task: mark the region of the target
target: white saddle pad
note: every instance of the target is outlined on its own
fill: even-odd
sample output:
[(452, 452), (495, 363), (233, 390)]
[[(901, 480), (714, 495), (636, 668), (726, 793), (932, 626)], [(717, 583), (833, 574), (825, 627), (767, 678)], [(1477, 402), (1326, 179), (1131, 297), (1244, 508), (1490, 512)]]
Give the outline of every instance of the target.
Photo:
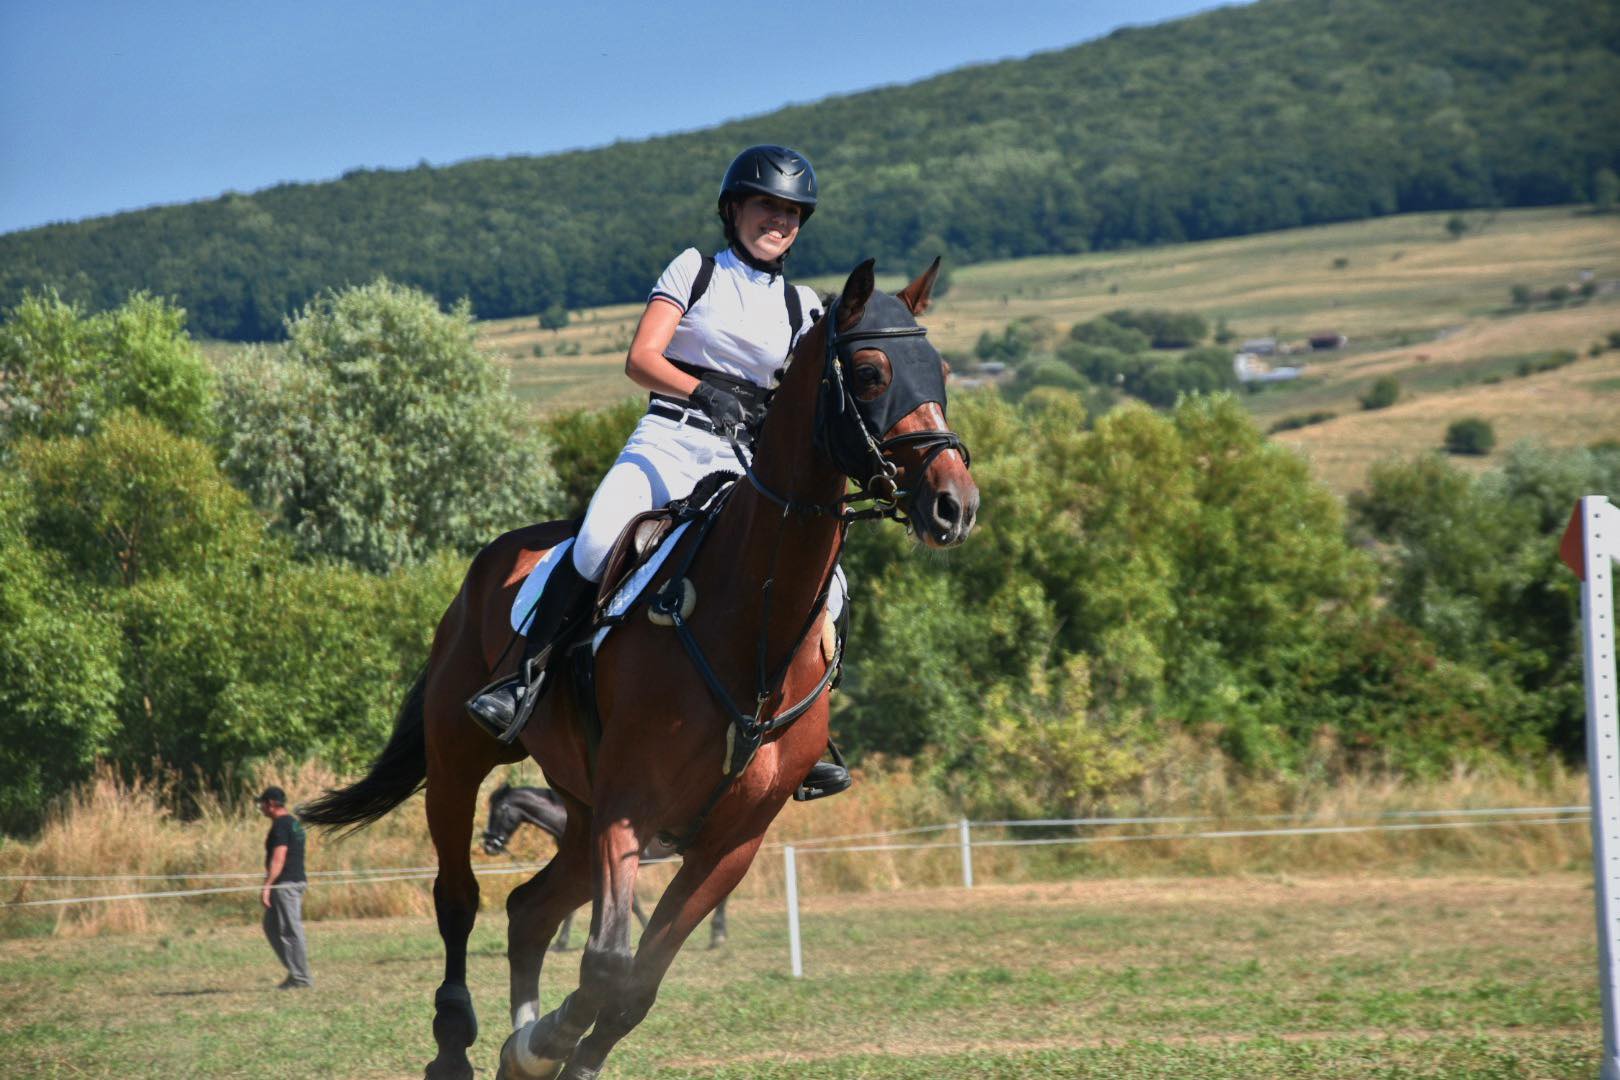
[[(512, 606), (510, 620), (513, 630), (519, 634), (525, 633), (534, 616), (534, 610), (548, 578), (559, 561), (571, 552), (574, 540), (570, 538), (551, 549), (536, 565), (522, 584)], [(606, 610), (607, 615), (616, 617), (625, 614), (657, 573), (691, 523), (687, 522), (680, 525), (663, 541), (650, 559), (629, 576), (615, 593)], [(836, 620), (843, 609), (847, 592), (847, 581), (841, 566), (835, 568), (834, 582), (827, 598), (830, 616)], [(616, 623), (599, 629), (593, 640), (593, 651), (597, 651)]]
[(514, 600), (510, 617), (512, 629), (519, 634), (525, 633), (533, 618), (535, 608), (546, 581), (561, 558), (570, 554), (575, 539), (571, 537), (554, 547), (537, 563), (521, 586)]

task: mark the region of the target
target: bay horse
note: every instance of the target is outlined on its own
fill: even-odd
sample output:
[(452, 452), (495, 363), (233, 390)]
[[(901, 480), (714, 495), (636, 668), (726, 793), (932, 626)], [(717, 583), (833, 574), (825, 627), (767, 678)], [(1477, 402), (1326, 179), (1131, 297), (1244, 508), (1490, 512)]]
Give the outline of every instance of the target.
[[(426, 822), (440, 862), (432, 893), (446, 957), (432, 1028), (439, 1053), (426, 1067), (426, 1080), (470, 1080), (477, 1024), (466, 982), (467, 945), (480, 898), (469, 850), (480, 782), (495, 766), (533, 756), (568, 809), (556, 856), (507, 898), (511, 1033), (501, 1048), (498, 1077), (508, 1080), (596, 1080), (611, 1049), (647, 1015), (670, 963), (690, 933), (746, 873), (770, 824), (828, 744), (828, 690), (836, 660), (825, 646), (826, 598), (847, 526), (858, 516), (894, 516), (924, 545), (942, 549), (963, 542), (973, 525), (979, 498), (962, 441), (945, 424), (945, 364), (913, 317), (926, 309), (940, 267), (938, 260), (895, 297), (875, 290), (872, 260), (855, 267), (829, 311), (795, 345), (755, 442), (754, 457), (718, 515), (681, 538), (653, 587), (647, 618), (626, 618), (600, 643), (590, 695), (552, 668), (553, 683), (513, 746), (484, 733), (463, 711), (466, 699), (510, 666), (508, 613), (524, 576), (550, 548), (571, 534), (572, 523), (554, 522), (508, 532), (481, 550), (436, 631), (427, 664), (402, 703), (391, 737), (365, 777), (300, 809), (306, 823), (358, 827), (378, 819), (426, 784)], [(589, 900), (593, 914), (576, 987), (553, 1012), (539, 1016), (539, 981), (548, 943), (566, 916)], [(631, 902), (642, 851), (661, 834), (683, 851), (683, 864), (665, 890), (636, 951), (630, 949)]]
[[(480, 839), (482, 848), (486, 855), (510, 854), (507, 846), (513, 834), (523, 825), (531, 825), (560, 842), (566, 828), (567, 811), (562, 799), (548, 788), (504, 784), (490, 795), (486, 827)], [(723, 897), (715, 907), (711, 923), (710, 950), (723, 946), (727, 939), (726, 911), (728, 899)], [(553, 952), (567, 951), (571, 935), (572, 913), (563, 922), (551, 946)], [(642, 860), (666, 859), (675, 853), (671, 847), (655, 839), (642, 854)], [(644, 929), (648, 921), (638, 896), (633, 895), (632, 914)]]

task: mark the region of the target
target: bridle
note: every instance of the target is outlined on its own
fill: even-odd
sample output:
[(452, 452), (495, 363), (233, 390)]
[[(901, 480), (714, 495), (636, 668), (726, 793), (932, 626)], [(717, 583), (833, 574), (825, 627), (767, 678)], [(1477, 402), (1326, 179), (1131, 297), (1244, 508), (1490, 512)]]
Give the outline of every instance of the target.
[[(926, 340), (926, 329), (918, 325), (867, 325), (877, 305), (870, 302), (857, 324), (841, 334), (837, 329), (839, 298), (823, 318), (828, 326), (812, 441), (857, 488), (832, 504), (809, 503), (780, 495), (764, 484), (734, 438), (733, 447), (754, 489), (787, 512), (811, 516), (831, 516), (847, 521), (884, 517), (911, 525), (903, 506), (914, 491), (901, 488), (893, 454), (902, 447), (922, 446), (923, 458), (911, 473), (917, 484), (940, 454), (955, 449), (970, 466), (970, 453), (957, 433), (943, 428), (908, 432), (885, 438), (879, 436), (926, 402), (945, 403), (943, 360)], [(891, 381), (882, 392), (865, 401), (854, 394), (847, 371), (864, 340), (898, 343), (890, 352)], [(903, 310), (898, 301), (877, 292), (872, 298), (888, 300)], [(874, 505), (858, 511), (852, 505), (867, 502)]]

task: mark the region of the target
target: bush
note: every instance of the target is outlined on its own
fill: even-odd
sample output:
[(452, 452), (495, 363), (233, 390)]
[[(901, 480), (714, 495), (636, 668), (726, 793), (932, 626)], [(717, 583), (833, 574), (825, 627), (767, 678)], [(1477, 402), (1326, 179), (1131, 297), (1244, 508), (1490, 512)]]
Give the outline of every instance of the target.
[(1379, 377), (1359, 400), (1363, 409), (1371, 411), (1388, 407), (1394, 404), (1400, 397), (1400, 384), (1393, 376)]
[(1072, 327), (1069, 337), (1072, 341), (1088, 345), (1105, 348), (1128, 354), (1143, 352), (1150, 348), (1151, 343), (1148, 335), (1140, 330), (1123, 325), (1108, 318), (1098, 318)]
[(1121, 309), (1109, 313), (1103, 317), (1121, 326), (1136, 329), (1147, 335), (1154, 349), (1188, 348), (1202, 341), (1209, 331), (1205, 320), (1196, 313), (1159, 310), (1139, 310)]
[(258, 350), (226, 366), (220, 411), (224, 460), (228, 471), (305, 557), (330, 556), (379, 572), (419, 559), (442, 547), (469, 552), (498, 533), (554, 513), (558, 502), (543, 447), (506, 390), (504, 373), (475, 346), (470, 311), (465, 302), (446, 314), (424, 293), (380, 280), (370, 285), (322, 295), (287, 324), (289, 342), (281, 354)]
[(114, 702), (121, 689), (116, 660), (118, 645), (116, 627), (103, 611), (72, 590), (60, 560), (31, 541), (23, 528), (33, 512), (23, 479), (0, 471), (0, 623), (5, 629), (0, 635), (0, 779), (0, 834), (28, 833), (38, 826), (48, 805), (89, 774), (97, 757), (104, 753), (118, 728)]
[(1490, 453), (1495, 445), (1495, 436), (1493, 427), (1489, 422), (1480, 418), (1468, 418), (1451, 423), (1446, 432), (1444, 446), (1449, 453), (1461, 455), (1485, 455)]
[(1297, 414), (1285, 417), (1273, 423), (1268, 430), (1268, 435), (1301, 428), (1325, 422), (1336, 417), (1338, 413), (1323, 410), (1304, 414)]
[(1533, 292), (1529, 286), (1524, 284), (1516, 284), (1511, 287), (1510, 294), (1512, 302), (1515, 306), (1524, 307), (1530, 305), (1534, 298)]
[(1071, 390), (1082, 390), (1087, 384), (1086, 380), (1073, 368), (1060, 360), (1047, 358), (1033, 361), (1020, 369), (1018, 375), (1020, 385), (1028, 387), (1053, 387)]
[(558, 330), (567, 326), (570, 321), (570, 313), (567, 308), (560, 303), (553, 303), (540, 314), (538, 321), (539, 327), (544, 330)]
[(208, 431), (213, 387), (212, 371), (184, 329), (185, 311), (140, 292), (114, 310), (92, 315), (50, 293), (26, 294), (15, 308), (0, 315), (0, 445), (28, 436), (86, 435), (96, 430), (107, 417), (124, 409), (145, 415), (177, 434), (200, 436)]

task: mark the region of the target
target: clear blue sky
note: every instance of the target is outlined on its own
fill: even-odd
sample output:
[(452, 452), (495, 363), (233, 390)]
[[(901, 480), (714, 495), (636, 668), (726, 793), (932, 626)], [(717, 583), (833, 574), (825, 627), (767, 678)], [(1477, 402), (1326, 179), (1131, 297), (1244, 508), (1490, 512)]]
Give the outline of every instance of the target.
[(476, 157), (538, 154), (686, 130), (879, 85), (909, 82), (956, 67), (1073, 45), (1123, 25), (1162, 21), (1220, 5), (1209, 0), (941, 0), (903, 4), (848, 0), (763, 5), (706, 0), (640, 5), (554, 0), (390, 0), (286, 0), (282, 3), (173, 0), (0, 0), (0, 232), (297, 181), (332, 179), (350, 168), (444, 164)]

